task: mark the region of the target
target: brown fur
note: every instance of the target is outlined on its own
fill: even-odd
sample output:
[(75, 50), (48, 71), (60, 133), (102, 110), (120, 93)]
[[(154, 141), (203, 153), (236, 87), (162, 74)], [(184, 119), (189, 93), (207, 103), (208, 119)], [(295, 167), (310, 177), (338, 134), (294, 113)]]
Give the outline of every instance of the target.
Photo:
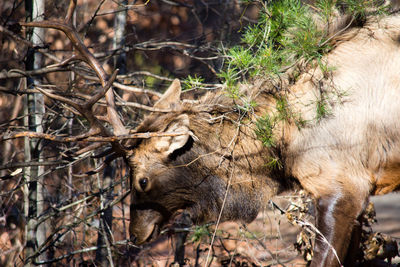
[[(195, 223), (217, 220), (222, 209), (222, 220), (240, 220), (248, 222), (254, 219), (260, 209), (272, 195), (299, 184), (315, 198), (316, 208), (316, 225), (330, 245), (317, 237), (312, 266), (337, 266), (343, 263), (357, 217), (361, 214), (370, 194), (383, 194), (398, 189), (400, 184), (400, 33), (400, 16), (392, 16), (384, 19), (367, 21), (363, 28), (351, 29), (337, 38), (336, 47), (323, 60), (336, 69), (330, 75), (324, 74), (317, 67), (302, 75), (295, 84), (278, 93), (287, 97), (291, 114), (300, 114), (307, 124), (299, 129), (294, 117), (279, 122), (274, 129), (276, 144), (274, 148), (264, 147), (254, 134), (254, 121), (263, 114), (276, 112), (270, 81), (259, 81), (251, 85), (242, 85), (247, 97), (256, 101), (259, 105), (251, 112), (243, 114), (235, 107), (237, 103), (220, 92), (207, 94), (198, 104), (179, 103), (177, 83), (156, 106), (163, 108), (174, 108), (171, 113), (155, 113), (148, 116), (138, 128), (137, 132), (174, 132), (182, 135), (144, 139), (138, 142), (129, 163), (132, 168), (132, 199), (130, 232), (138, 243), (145, 242), (178, 210), (185, 209)], [(317, 121), (315, 104), (322, 96), (327, 96), (331, 114)], [(282, 169), (271, 169), (268, 165), (271, 156), (280, 158)]]

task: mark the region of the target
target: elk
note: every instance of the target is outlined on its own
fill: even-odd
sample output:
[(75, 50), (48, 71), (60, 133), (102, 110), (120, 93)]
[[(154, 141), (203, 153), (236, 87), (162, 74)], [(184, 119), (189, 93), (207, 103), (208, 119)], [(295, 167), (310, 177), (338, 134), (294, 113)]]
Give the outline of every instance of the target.
[[(51, 28), (63, 31), (74, 46), (76, 55), (58, 64), (62, 66), (75, 58), (84, 61), (94, 70), (102, 86), (85, 101), (76, 96), (70, 99), (38, 87), (39, 91), (51, 99), (65, 103), (72, 107), (74, 112), (85, 117), (91, 128), (87, 132), (72, 137), (26, 132), (20, 132), (7, 137), (12, 138), (25, 136), (63, 142), (110, 142), (112, 147), (108, 151), (109, 161), (121, 155), (129, 165), (131, 180), (131, 212), (130, 229), (131, 239), (140, 244), (154, 239), (165, 223), (181, 210), (185, 210), (193, 223), (216, 221), (219, 216), (222, 221), (233, 220), (251, 222), (272, 195), (301, 185), (315, 199), (317, 228), (324, 239), (317, 237), (312, 266), (337, 266), (344, 262), (352, 235), (357, 226), (357, 219), (362, 213), (369, 196), (383, 194), (397, 190), (400, 186), (399, 116), (400, 80), (399, 75), (400, 59), (398, 52), (400, 36), (400, 17), (395, 15), (378, 20), (371, 19), (361, 28), (347, 28), (331, 40), (336, 45), (322, 60), (335, 69), (328, 74), (317, 67), (311, 68), (300, 76), (294, 84), (283, 81), (280, 85), (266, 79), (242, 85), (242, 93), (247, 99), (238, 100), (227, 97), (223, 92), (210, 92), (198, 102), (180, 101), (181, 91), (179, 81), (175, 80), (167, 91), (154, 106), (154, 111), (133, 131), (126, 129), (117, 112), (111, 87), (116, 77), (116, 72), (109, 78), (101, 65), (84, 45), (70, 21), (76, 2), (71, 0), (65, 22), (49, 21), (20, 23), (21, 26)], [(267, 135), (275, 142), (268, 148), (257, 137), (257, 120), (275, 115), (280, 99), (285, 99), (287, 110), (294, 115), (285, 120), (276, 120)], [(316, 103), (327, 95), (332, 114), (317, 119)], [(92, 108), (104, 95), (107, 105), (107, 116), (96, 116)], [(281, 168), (270, 168), (267, 164), (271, 157), (279, 159)], [(242, 104), (255, 101), (258, 105), (243, 112)], [(75, 153), (80, 154), (102, 146), (96, 143)], [(299, 126), (296, 113), (305, 124)], [(101, 121), (106, 121), (111, 127), (106, 127)], [(276, 90), (277, 85), (283, 90)]]
[[(363, 27), (348, 29), (335, 38), (335, 47), (322, 59), (334, 69), (328, 74), (317, 67), (311, 68), (300, 76), (294, 84), (283, 83), (284, 90), (276, 90), (273, 82), (266, 80), (241, 85), (243, 95), (258, 104), (254, 109), (243, 113), (238, 106), (241, 102), (228, 97), (222, 92), (210, 92), (196, 103), (180, 101), (181, 87), (176, 79), (154, 107), (168, 112), (154, 112), (148, 115), (136, 129), (136, 133), (156, 132), (165, 136), (135, 140), (133, 152), (127, 159), (131, 168), (132, 189), (130, 233), (132, 238), (138, 245), (156, 237), (161, 227), (180, 210), (185, 210), (194, 224), (218, 220), (219, 215), (222, 221), (232, 220), (246, 222), (254, 220), (261, 208), (271, 196), (299, 185), (314, 198), (316, 210), (316, 225), (320, 235), (316, 237), (312, 266), (339, 266), (344, 263), (352, 235), (358, 225), (357, 219), (362, 213), (370, 195), (384, 194), (400, 189), (400, 84), (400, 16), (393, 15), (380, 19), (369, 19)], [(276, 120), (270, 134), (275, 143), (272, 147), (263, 146), (256, 134), (256, 120), (265, 116), (273, 116), (277, 103), (283, 97), (291, 114), (298, 114), (305, 123), (299, 127), (295, 116), (285, 120)], [(328, 96), (331, 113), (317, 120), (316, 102), (323, 96)], [(281, 168), (270, 168), (267, 163), (271, 156), (279, 158)]]

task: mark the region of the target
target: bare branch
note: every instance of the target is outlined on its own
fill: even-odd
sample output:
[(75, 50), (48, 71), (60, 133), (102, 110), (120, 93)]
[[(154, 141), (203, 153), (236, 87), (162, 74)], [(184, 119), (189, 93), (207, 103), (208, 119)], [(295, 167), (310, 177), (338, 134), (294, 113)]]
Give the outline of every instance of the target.
[(19, 162), (11, 163), (1, 166), (0, 165), (0, 170), (7, 169), (19, 168), (23, 167), (38, 166), (45, 166), (60, 165), (70, 163), (67, 161), (59, 160), (57, 161), (41, 161)]
[(76, 0), (70, 0), (68, 9), (67, 14), (65, 18), (65, 22), (66, 24), (70, 24), (71, 22), (72, 17), (76, 7)]
[(63, 102), (73, 107), (80, 112), (82, 111), (82, 106), (77, 103), (67, 98), (48, 92), (45, 90), (37, 86), (35, 88), (40, 92), (46, 96), (53, 99)]
[[(23, 26), (33, 27), (50, 28), (56, 29), (61, 31), (65, 33), (70, 40), (72, 44), (75, 48), (80, 54), (85, 62), (93, 69), (100, 80), (103, 87), (105, 87), (107, 83), (107, 75), (105, 71), (99, 62), (88, 49), (83, 43), (79, 36), (74, 27), (70, 24), (61, 23), (56, 21), (35, 21), (30, 23), (21, 22), (20, 24)], [(107, 104), (107, 108), (108, 120), (113, 127), (115, 135), (127, 134), (128, 130), (124, 126), (117, 113), (114, 100), (114, 96), (112, 91), (107, 91), (105, 95)], [(85, 110), (85, 117), (94, 124), (93, 116), (89, 116), (88, 110)]]
[(80, 155), (86, 153), (90, 151), (92, 151), (104, 145), (103, 143), (94, 143), (92, 144), (91, 144), (79, 150), (74, 153), (76, 155)]
[(117, 105), (126, 106), (137, 108), (149, 111), (156, 112), (162, 112), (166, 113), (171, 112), (171, 109), (163, 109), (152, 107), (137, 103), (133, 102), (128, 102), (124, 101), (121, 99), (120, 98), (118, 103), (117, 101)]
[[(21, 43), (22, 43), (27, 46), (32, 48), (35, 47), (37, 47), (33, 43), (15, 34), (11, 31), (1, 25), (0, 26), (0, 32), (2, 32), (6, 34), (15, 40), (18, 44)], [(55, 56), (49, 53), (48, 53), (42, 49), (39, 48), (38, 50), (37, 48), (37, 52), (41, 53), (47, 57), (57, 62), (61, 61)]]
[(111, 78), (109, 79), (104, 87), (90, 99), (84, 104), (84, 108), (87, 109), (91, 109), (94, 104), (100, 100), (108, 91), (108, 90), (112, 85), (117, 75), (118, 71), (118, 70), (119, 69), (115, 70)]
[[(54, 258), (50, 260), (42, 261), (35, 261), (34, 264), (39, 265), (43, 265), (57, 262), (67, 258), (69, 258), (74, 255), (86, 253), (93, 251), (95, 251), (99, 249), (99, 246), (91, 246), (93, 247), (89, 247), (73, 251), (67, 254)], [(128, 245), (132, 247), (137, 247), (137, 246), (132, 244), (130, 241), (126, 240), (121, 240), (123, 241), (118, 241), (111, 244), (112, 246), (123, 245)], [(101, 247), (106, 247), (106, 245), (105, 245)]]
[[(102, 209), (98, 209), (84, 217), (83, 219), (79, 219), (67, 225), (63, 225), (54, 230), (53, 234), (49, 235), (47, 239), (36, 251), (36, 252), (27, 259), (26, 258), (26, 262), (30, 262), (43, 252), (53, 245), (55, 241), (59, 240), (63, 236), (72, 228), (82, 223), (87, 221), (102, 212), (106, 209), (115, 205), (120, 202), (124, 199), (130, 194), (130, 190), (127, 191), (115, 199), (111, 202), (107, 203)], [(46, 220), (56, 213), (50, 213), (38, 220), (38, 224)], [(93, 196), (100, 194), (98, 193), (93, 193)], [(68, 229), (61, 233), (60, 233), (63, 229)], [(55, 240), (52, 239), (56, 236)]]
[(34, 46), (31, 42), (26, 40), (27, 39), (22, 38), (19, 36), (15, 34), (11, 31), (1, 25), (0, 26), (0, 32), (4, 32), (6, 34), (10, 36), (14, 39), (19, 43), (22, 43), (26, 45), (27, 46), (32, 47)]
[(2, 141), (18, 138), (24, 137), (45, 139), (46, 140), (64, 143), (67, 142), (75, 142), (79, 141), (84, 142), (115, 142), (128, 139), (138, 139), (136, 138), (148, 139), (153, 137), (176, 136), (187, 134), (184, 132), (168, 132), (160, 133), (156, 132), (138, 133), (134, 133), (125, 135), (113, 136), (91, 136), (100, 133), (98, 132), (93, 132), (83, 135), (70, 137), (58, 136), (44, 133), (30, 132), (20, 132), (3, 135)]
[(179, 46), (189, 48), (198, 48), (198, 46), (185, 43), (171, 41), (161, 42), (160, 42), (149, 41), (145, 42), (135, 45), (135, 48), (139, 50), (159, 50), (162, 48), (166, 48), (170, 47), (174, 48), (177, 46)]
[(124, 75), (118, 75), (119, 80), (120, 79), (123, 79), (134, 76), (140, 76), (138, 75), (144, 76), (148, 76), (161, 80), (163, 80), (171, 82), (175, 79), (171, 78), (170, 78), (162, 76), (152, 73), (148, 71), (137, 71)]
[(101, 82), (102, 86), (105, 86), (107, 78), (107, 75), (102, 67), (95, 57), (92, 55), (88, 49), (83, 43), (78, 34), (73, 26), (63, 23), (56, 21), (35, 21), (31, 22), (20, 22), (20, 25), (28, 27), (32, 27), (49, 28), (56, 29), (62, 31), (68, 38), (71, 42), (75, 49), (79, 51), (80, 54), (83, 58), (86, 63), (94, 70), (96, 74), (99, 78)]
[(61, 72), (70, 71), (70, 69), (69, 68), (61, 67), (46, 67), (44, 68), (28, 71), (16, 69), (12, 69), (8, 71), (9, 72), (3, 70), (0, 74), (0, 80), (2, 79), (17, 78), (28, 77), (37, 75), (41, 75), (53, 72)]
[(154, 95), (160, 98), (163, 95), (159, 93), (151, 90), (145, 89), (140, 88), (127, 85), (122, 84), (118, 82), (114, 82), (113, 85), (119, 89), (135, 93), (139, 93), (148, 94)]

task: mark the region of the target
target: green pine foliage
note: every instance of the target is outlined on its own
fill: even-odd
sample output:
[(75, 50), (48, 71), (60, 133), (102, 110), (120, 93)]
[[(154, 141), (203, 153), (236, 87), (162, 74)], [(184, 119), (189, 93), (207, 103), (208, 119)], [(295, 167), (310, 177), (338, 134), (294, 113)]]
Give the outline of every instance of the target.
[(301, 58), (308, 60), (320, 57), (329, 48), (325, 41), (324, 31), (318, 30), (312, 18), (312, 14), (309, 7), (303, 4), (298, 0), (278, 0), (263, 4), (263, 8), (259, 18), (258, 23), (249, 26), (244, 30), (241, 44), (228, 49), (226, 53), (228, 58), (226, 69), (222, 72), (220, 76), (226, 83), (228, 87), (236, 80), (242, 78), (250, 78), (260, 75), (275, 75), (281, 73), (288, 67), (292, 65)]
[(268, 147), (272, 147), (275, 146), (275, 140), (273, 134), (273, 129), (275, 125), (276, 121), (276, 118), (272, 118), (267, 114), (259, 118), (256, 122), (256, 127), (255, 132), (258, 139), (262, 142), (264, 146)]
[(195, 75), (194, 76), (188, 75), (187, 78), (182, 81), (182, 86), (184, 91), (189, 89), (191, 90), (197, 88), (202, 88), (202, 85), (205, 79), (199, 76)]
[(224, 49), (224, 53), (228, 59), (224, 69), (219, 76), (228, 87), (233, 86), (240, 80), (245, 80), (259, 75), (266, 76), (279, 75), (301, 59), (307, 62), (318, 60), (331, 49), (327, 40), (328, 36), (323, 27), (318, 27), (314, 16), (319, 16), (323, 25), (331, 22), (334, 15), (338, 12), (350, 14), (357, 20), (364, 18), (371, 12), (375, 14), (384, 13), (385, 5), (376, 6), (377, 0), (316, 0), (313, 5), (303, 3), (299, 0), (285, 0), (263, 1), (259, 0), (249, 1), (241, 1), (247, 3), (258, 3), (261, 7), (258, 22), (247, 27), (243, 31), (241, 43), (228, 49)]
[[(318, 22), (327, 25), (332, 22), (334, 16), (339, 13), (351, 14), (353, 21), (363, 21), (370, 12), (376, 14), (383, 13), (385, 9), (384, 5), (376, 6), (377, 0), (321, 0), (309, 1), (309, 5), (299, 0), (248, 1), (241, 1), (247, 3), (257, 3), (261, 8), (258, 22), (244, 29), (240, 44), (224, 50), (227, 58), (225, 67), (219, 76), (226, 84), (228, 95), (235, 100), (242, 99), (238, 87), (238, 82), (258, 77), (275, 79), (290, 68), (300, 62), (309, 63), (320, 67), (323, 73), (328, 76), (334, 67), (325, 65), (321, 59), (332, 47), (329, 44), (329, 37), (323, 26), (315, 24)], [(301, 118), (301, 114), (293, 114), (285, 97), (276, 97), (275, 111), (258, 119), (255, 132), (257, 136), (265, 146), (272, 147), (276, 144), (273, 135), (273, 129), (278, 121), (293, 121), (300, 129), (307, 123)], [(331, 114), (327, 96), (323, 95), (315, 104), (317, 122)], [(320, 16), (317, 21), (314, 16)], [(249, 106), (244, 102), (243, 106)]]
[[(388, 10), (389, 6), (383, 4), (383, 1), (369, 0), (338, 0), (335, 5), (342, 9), (345, 13), (350, 14), (356, 19), (359, 20), (365, 20), (365, 19), (369, 14), (380, 15), (386, 14)], [(324, 0), (327, 1), (329, 0)]]

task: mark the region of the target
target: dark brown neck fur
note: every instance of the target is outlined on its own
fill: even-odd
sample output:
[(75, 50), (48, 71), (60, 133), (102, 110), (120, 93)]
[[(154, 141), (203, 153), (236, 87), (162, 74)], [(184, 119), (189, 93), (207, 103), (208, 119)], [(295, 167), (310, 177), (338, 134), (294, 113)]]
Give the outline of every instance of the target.
[[(272, 149), (264, 146), (255, 136), (253, 118), (252, 114), (243, 114), (232, 99), (219, 92), (215, 92), (204, 97), (200, 103), (194, 104), (185, 103), (180, 110), (166, 114), (153, 114), (146, 119), (138, 129), (138, 132), (156, 132), (163, 131), (168, 124), (181, 114), (188, 114), (190, 119), (190, 129), (198, 139), (190, 144), (190, 148), (184, 148), (184, 153), (179, 154), (169, 163), (179, 169), (181, 178), (177, 183), (185, 184), (196, 189), (197, 194), (188, 196), (183, 193), (180, 197), (190, 203), (188, 209), (192, 210), (191, 214), (201, 214), (201, 218), (191, 218), (196, 221), (216, 220), (224, 204), (222, 220), (241, 220), (245, 222), (250, 222), (255, 218), (260, 210), (272, 196), (288, 188), (289, 183), (293, 187), (293, 181), (289, 182), (287, 178), (283, 177), (283, 172), (278, 169), (272, 169), (268, 166)], [(267, 93), (259, 94), (257, 98), (264, 101), (270, 98)], [(224, 202), (226, 187), (230, 188)], [(279, 155), (278, 149), (274, 149), (274, 155)], [(190, 168), (191, 172), (185, 172), (186, 168)], [(260, 109), (254, 112), (261, 113)], [(193, 170), (197, 171), (193, 175)], [(214, 177), (216, 174), (219, 178)]]

